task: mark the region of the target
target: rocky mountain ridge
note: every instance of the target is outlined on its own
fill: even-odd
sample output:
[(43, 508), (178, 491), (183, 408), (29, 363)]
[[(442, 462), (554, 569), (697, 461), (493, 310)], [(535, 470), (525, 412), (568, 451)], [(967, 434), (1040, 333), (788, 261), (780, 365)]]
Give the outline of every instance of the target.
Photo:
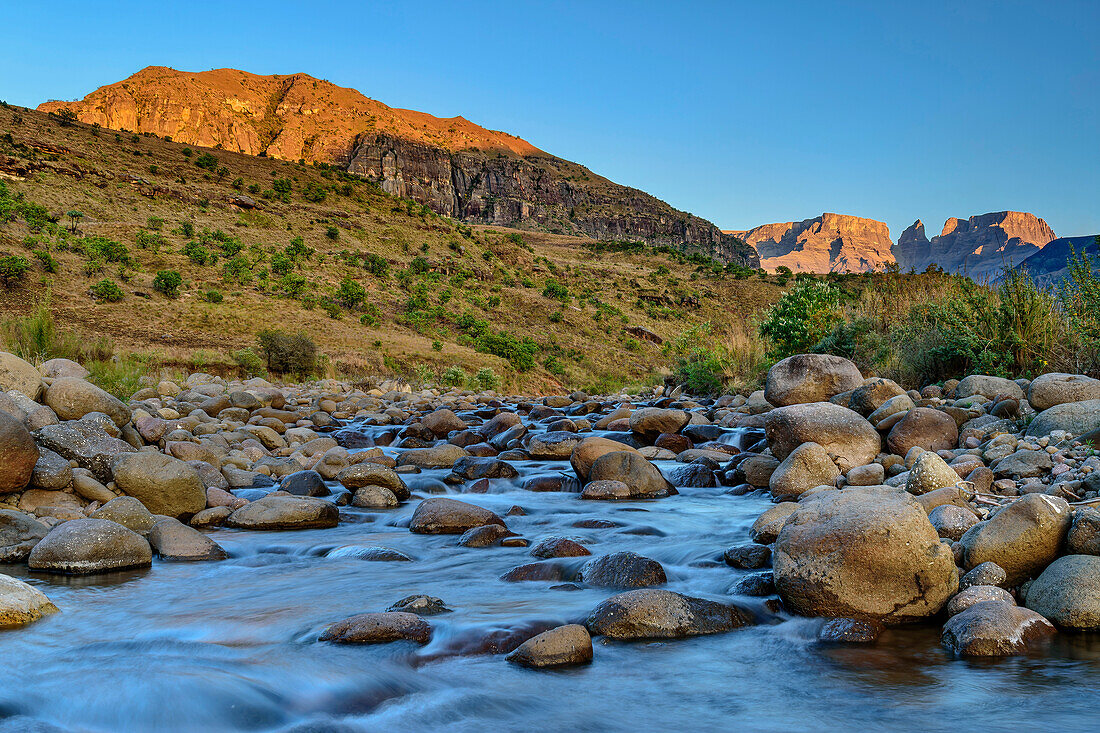
[(820, 216), (802, 221), (763, 225), (746, 231), (732, 233), (757, 249), (764, 269), (774, 270), (784, 265), (795, 272), (818, 272), (845, 271), (858, 272), (880, 270), (893, 260), (889, 228), (885, 223), (870, 219), (826, 212)]
[(644, 192), (609, 181), (578, 164), (558, 158), (509, 133), (487, 130), (461, 117), (439, 118), (417, 111), (392, 108), (357, 92), (304, 74), (262, 76), (228, 68), (190, 74), (164, 67), (149, 67), (120, 82), (102, 87), (76, 102), (45, 102), (38, 109), (54, 113), (68, 108), (80, 121), (112, 129), (155, 134), (175, 141), (255, 155), (334, 165), (374, 180), (388, 193), (414, 199), (440, 213), (470, 222), (537, 229), (548, 232), (680, 246), (726, 261), (754, 267), (760, 262), (754, 250), (722, 232), (710, 222), (677, 209)]

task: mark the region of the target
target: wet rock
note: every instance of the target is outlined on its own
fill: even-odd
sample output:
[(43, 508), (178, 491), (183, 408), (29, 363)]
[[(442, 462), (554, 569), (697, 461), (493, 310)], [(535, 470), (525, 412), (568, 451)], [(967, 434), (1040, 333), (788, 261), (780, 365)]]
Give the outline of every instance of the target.
[(1077, 402), (1066, 403), (1053, 406), (1039, 413), (1029, 425), (1026, 432), (1027, 436), (1041, 436), (1048, 435), (1056, 430), (1063, 430), (1072, 435), (1079, 436), (1100, 429), (1100, 398)]
[(581, 492), (580, 498), (587, 500), (624, 500), (632, 498), (631, 489), (625, 482), (614, 480), (599, 480), (589, 482)]
[[(325, 552), (325, 558), (340, 559), (352, 559), (376, 562), (410, 562), (413, 558), (400, 551), (391, 548), (378, 546), (344, 545)], [(388, 610), (401, 610), (392, 608)]]
[(769, 486), (773, 499), (777, 501), (786, 501), (795, 500), (802, 494), (810, 489), (820, 485), (833, 486), (840, 473), (827, 452), (821, 445), (813, 442), (806, 442), (794, 449), (780, 464), (769, 478)]
[(946, 613), (949, 617), (957, 614), (978, 603), (993, 601), (1016, 604), (1012, 594), (1002, 588), (991, 585), (973, 585), (962, 590), (948, 602), (946, 609)]
[(880, 451), (881, 439), (874, 427), (857, 413), (844, 407), (826, 402), (819, 402), (776, 408), (765, 415), (765, 430), (769, 446), (777, 459), (784, 460), (799, 446), (807, 442), (815, 442), (823, 447), (831, 459), (841, 471), (871, 463)]
[(928, 516), (931, 524), (941, 538), (945, 538), (955, 541), (959, 540), (968, 529), (978, 523), (978, 519), (971, 510), (952, 505), (942, 505), (932, 510)]
[(311, 470), (303, 470), (288, 475), (282, 478), (279, 485), (279, 489), (293, 495), (314, 497), (327, 496), (330, 492), (319, 472)]
[(458, 542), (459, 546), (467, 547), (482, 548), (491, 546), (497, 543), (504, 538), (513, 534), (505, 527), (498, 524), (489, 524), (482, 526), (473, 528), (466, 531), (460, 538)]
[(1041, 412), (1058, 405), (1100, 399), (1100, 381), (1086, 376), (1061, 373), (1048, 373), (1039, 376), (1029, 384), (1027, 399), (1035, 411)]
[(152, 513), (137, 499), (133, 497), (127, 496), (112, 499), (106, 503), (92, 514), (92, 518), (107, 520), (117, 523), (145, 537), (153, 527), (156, 521)]
[(777, 362), (769, 371), (765, 383), (764, 396), (768, 402), (779, 407), (807, 403), (825, 402), (836, 395), (854, 390), (862, 385), (863, 378), (855, 364), (841, 357), (824, 354), (797, 354)]
[(788, 519), (799, 507), (798, 503), (792, 502), (783, 502), (769, 508), (756, 519), (751, 527), (750, 536), (754, 542), (764, 545), (775, 543), (781, 529)]
[(723, 554), (723, 558), (727, 564), (733, 567), (743, 569), (756, 569), (765, 567), (771, 562), (771, 549), (765, 545), (755, 544), (739, 545), (728, 548)]
[(427, 534), (461, 534), (472, 528), (490, 524), (504, 525), (504, 521), (492, 511), (468, 503), (447, 498), (430, 498), (421, 502), (416, 508), (410, 521), (410, 532)]
[(636, 449), (621, 442), (597, 436), (592, 436), (584, 439), (577, 445), (570, 457), (571, 466), (582, 483), (588, 483), (590, 470), (595, 461), (607, 454), (615, 452), (636, 452)]
[(640, 588), (663, 584), (667, 581), (664, 569), (659, 562), (629, 551), (621, 551), (590, 560), (582, 567), (581, 580), (588, 585), (599, 587), (624, 588)]
[(8, 629), (22, 627), (34, 622), (45, 616), (60, 611), (44, 593), (21, 581), (6, 575), (0, 575), (0, 629)]
[(285, 530), (330, 528), (338, 525), (339, 515), (337, 507), (330, 502), (318, 498), (275, 495), (269, 495), (251, 502), (233, 512), (226, 521), (227, 526), (241, 529), (264, 530)]
[(148, 536), (149, 542), (159, 557), (166, 560), (185, 561), (213, 561), (226, 559), (229, 555), (221, 546), (200, 532), (171, 517), (161, 517), (154, 525)]
[(559, 537), (550, 537), (541, 541), (531, 549), (530, 554), (535, 557), (546, 559), (565, 557), (574, 557), (591, 555), (590, 551), (582, 545), (570, 539)]
[(351, 501), (352, 505), (360, 508), (387, 509), (398, 507), (400, 503), (396, 496), (388, 489), (381, 486), (365, 486), (356, 490)]
[(726, 632), (753, 623), (752, 615), (741, 608), (708, 600), (686, 596), (662, 589), (640, 589), (617, 594), (600, 603), (589, 615), (585, 624), (592, 635), (620, 639), (670, 639)]
[(829, 644), (870, 644), (875, 642), (884, 630), (883, 625), (877, 621), (855, 618), (835, 618), (827, 620), (818, 633), (818, 641)]
[(907, 412), (903, 418), (892, 427), (887, 438), (887, 447), (892, 454), (905, 455), (912, 447), (920, 447), (929, 451), (947, 450), (955, 447), (958, 441), (958, 427), (954, 419), (944, 412), (926, 407), (916, 407)]
[(545, 433), (532, 436), (527, 445), (527, 450), (532, 459), (539, 460), (568, 460), (577, 446), (581, 442), (582, 438), (574, 432), (562, 431), (551, 431)]
[(1089, 555), (1066, 555), (1052, 562), (1027, 589), (1025, 602), (1027, 607), (1047, 618), (1060, 628), (1083, 631), (1100, 629), (1100, 557)]
[(964, 590), (972, 586), (985, 585), (1004, 587), (1007, 583), (1007, 574), (1003, 568), (994, 562), (986, 561), (966, 572), (960, 582), (960, 589)]
[(775, 591), (774, 581), (772, 572), (760, 572), (746, 575), (735, 582), (729, 591), (730, 594), (757, 597), (773, 595)]
[(6, 412), (0, 411), (0, 495), (23, 490), (30, 482), (39, 458), (39, 450), (30, 433), (21, 422)]
[(465, 456), (455, 462), (452, 468), (453, 473), (466, 480), (502, 478), (507, 479), (517, 478), (520, 474), (515, 467), (505, 461), (490, 457)]
[(1041, 494), (1030, 494), (1021, 497), (1002, 509), (989, 519), (968, 530), (959, 541), (963, 547), (964, 567), (969, 570), (986, 561), (995, 562), (1006, 571), (1008, 585), (1016, 585), (1037, 574), (1057, 557), (1071, 522), (1069, 507), (1064, 499)]
[(112, 466), (115, 483), (120, 490), (140, 500), (152, 513), (181, 518), (190, 516), (206, 507), (206, 490), (197, 472), (183, 461), (152, 450), (143, 450), (139, 452), (121, 454), (114, 459)]
[(410, 498), (409, 488), (397, 473), (392, 469), (376, 463), (363, 462), (349, 466), (341, 471), (336, 478), (344, 487), (353, 492), (367, 486), (378, 486), (387, 489), (400, 501), (404, 501)]
[(421, 423), (436, 436), (441, 437), (445, 437), (453, 431), (459, 431), (467, 429), (466, 423), (455, 415), (453, 411), (445, 408), (441, 408), (425, 416), (421, 419)]
[(402, 453), (398, 460), (398, 466), (415, 466), (421, 468), (451, 468), (460, 459), (469, 455), (464, 449), (451, 444), (446, 444), (438, 446), (408, 450)]
[(49, 528), (28, 514), (8, 509), (0, 509), (0, 563), (19, 563), (25, 561), (33, 548), (48, 533)]
[(213, 506), (196, 513), (191, 519), (189, 523), (192, 527), (199, 528), (203, 528), (218, 527), (223, 525), (233, 511), (227, 506)]
[(91, 413), (102, 413), (108, 415), (117, 426), (122, 427), (130, 421), (131, 411), (122, 401), (93, 384), (82, 379), (70, 378), (60, 378), (55, 380), (45, 392), (44, 401), (62, 421), (78, 420)]
[(28, 566), (33, 570), (69, 574), (87, 574), (147, 566), (151, 564), (152, 554), (149, 543), (138, 534), (115, 522), (93, 518), (82, 518), (65, 522), (56, 526), (34, 547), (28, 558)]
[(521, 417), (515, 413), (509, 412), (501, 412), (493, 417), (476, 430), (484, 440), (489, 440), (510, 429), (521, 425)]
[(1093, 507), (1080, 507), (1074, 512), (1071, 526), (1066, 539), (1066, 548), (1067, 554), (1084, 555), (1100, 555), (1100, 510)]
[(693, 447), (692, 440), (685, 435), (669, 433), (663, 433), (658, 435), (654, 442), (655, 447), (667, 450), (673, 453), (678, 454), (690, 449)]
[(452, 612), (440, 598), (424, 595), (412, 595), (399, 600), (386, 610), (390, 612), (407, 612), (422, 616), (429, 616)]
[(33, 365), (8, 352), (0, 352), (0, 392), (5, 392), (13, 390), (22, 394), (32, 400), (37, 399), (41, 391), (42, 383), (42, 375)]
[(423, 646), (431, 640), (431, 626), (419, 616), (413, 613), (393, 611), (388, 612), (359, 614), (330, 625), (320, 635), (319, 640), (343, 644), (362, 644), (385, 643), (403, 640), (412, 641)]
[(745, 482), (754, 487), (764, 488), (769, 487), (772, 476), (779, 467), (781, 462), (772, 456), (764, 455), (749, 455), (737, 464), (736, 473), (742, 475)]
[(1055, 632), (1054, 627), (1039, 614), (1003, 601), (986, 601), (972, 606), (951, 617), (944, 626), (940, 641), (946, 649), (959, 656), (1005, 656), (1023, 653), (1029, 648)]
[(563, 564), (552, 562), (533, 562), (518, 566), (501, 575), (500, 579), (507, 582), (522, 582), (570, 580), (574, 577), (575, 573), (569, 570)]
[(906, 482), (906, 489), (909, 493), (919, 496), (942, 488), (955, 486), (961, 479), (957, 473), (938, 455), (927, 449), (919, 455), (909, 472)]
[(110, 435), (99, 426), (91, 422), (79, 421), (68, 422), (45, 426), (34, 432), (35, 440), (41, 445), (59, 454), (67, 460), (75, 460), (80, 467), (87, 469), (102, 483), (109, 483), (112, 479), (111, 466), (114, 459), (120, 454), (136, 452), (131, 445)]
[(846, 478), (848, 485), (855, 486), (873, 486), (882, 485), (885, 478), (885, 470), (882, 464), (876, 463), (872, 463), (867, 465), (853, 468), (847, 473)]
[[(69, 462), (58, 454), (43, 447), (39, 452), (39, 456), (31, 476), (31, 487), (47, 490), (63, 490), (71, 484), (73, 479), (73, 472)], [(4, 466), (3, 452), (0, 448), (0, 466)]]
[(690, 417), (684, 410), (665, 409), (650, 407), (634, 410), (629, 417), (629, 430), (650, 441), (655, 440), (661, 433), (677, 433), (688, 424)]
[(591, 637), (586, 627), (574, 623), (546, 631), (524, 642), (506, 657), (507, 661), (523, 666), (536, 669), (551, 667), (570, 666), (590, 663), (593, 658), (593, 651)]
[(958, 589), (958, 578), (951, 549), (941, 543), (923, 508), (907, 494), (878, 488), (855, 488), (824, 492), (805, 498), (780, 531), (773, 555), (773, 569), (777, 589), (786, 606), (800, 615), (865, 618), (890, 625), (913, 622), (936, 614)]
[(629, 487), (631, 498), (660, 498), (676, 492), (656, 467), (635, 451), (617, 451), (604, 454), (592, 463), (588, 475), (589, 481), (621, 481)]

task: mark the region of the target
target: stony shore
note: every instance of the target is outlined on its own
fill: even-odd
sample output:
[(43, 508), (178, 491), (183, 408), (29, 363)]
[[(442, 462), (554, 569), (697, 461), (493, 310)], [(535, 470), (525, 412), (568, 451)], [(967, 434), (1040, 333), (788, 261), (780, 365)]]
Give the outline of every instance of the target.
[[(246, 530), (325, 529), (339, 524), (346, 506), (382, 512), (419, 499), (407, 529), (414, 533), (455, 535), (463, 547), (526, 547), (530, 541), (508, 530), (508, 518), (459, 499), (411, 492), (402, 476), (440, 468), (455, 493), (483, 493), (499, 480), (518, 480), (523, 461), (560, 461), (568, 473), (525, 481), (525, 490), (576, 492), (578, 501), (672, 501), (678, 487), (727, 486), (727, 493), (768, 492), (776, 503), (759, 517), (743, 544), (714, 551), (732, 567), (751, 570), (722, 602), (659, 589), (667, 581), (661, 563), (628, 551), (586, 559), (567, 578), (558, 558), (587, 558), (591, 550), (567, 537), (544, 537), (529, 549), (533, 560), (510, 571), (503, 580), (571, 581), (618, 591), (574, 624), (535, 631), (501, 649), (511, 662), (537, 668), (592, 661), (592, 636), (626, 639), (673, 638), (728, 631), (761, 620), (739, 597), (760, 596), (769, 614), (823, 617), (822, 643), (869, 643), (890, 625), (940, 623), (944, 647), (959, 656), (1025, 653), (1055, 632), (1100, 628), (1100, 457), (1100, 381), (1079, 375), (1045, 374), (1032, 382), (977, 375), (912, 392), (882, 378), (864, 378), (852, 362), (834, 356), (796, 355), (773, 366), (763, 391), (698, 400), (683, 394), (525, 397), (412, 388), (392, 382), (367, 390), (336, 381), (277, 386), (261, 379), (229, 381), (202, 374), (140, 390), (126, 404), (88, 382), (82, 366), (64, 359), (34, 365), (0, 352), (0, 558), (41, 573), (94, 574), (170, 561), (219, 561), (228, 554), (203, 531), (222, 526)], [(393, 606), (334, 621), (319, 638), (330, 643), (428, 642), (432, 614), (447, 610), (440, 599), (415, 595)], [(18, 627), (59, 611), (41, 590), (0, 575), (0, 627)], [(371, 437), (352, 426), (372, 425)], [(738, 434), (739, 446), (721, 440)]]

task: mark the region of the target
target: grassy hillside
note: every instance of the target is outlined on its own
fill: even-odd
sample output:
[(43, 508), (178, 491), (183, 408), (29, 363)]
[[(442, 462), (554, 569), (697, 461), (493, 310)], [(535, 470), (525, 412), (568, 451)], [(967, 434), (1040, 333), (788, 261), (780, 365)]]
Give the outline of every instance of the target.
[[(165, 139), (111, 131), (7, 104), (0, 108), (0, 254), (7, 276), (0, 275), (0, 307), (9, 341), (22, 319), (45, 306), (72, 348), (100, 358), (114, 353), (152, 368), (200, 368), (227, 373), (240, 369), (261, 330), (304, 332), (318, 344), (323, 374), (346, 376), (391, 375), (437, 379), (455, 365), (469, 375), (488, 367), (511, 389), (546, 391), (575, 386), (604, 389), (654, 379), (670, 359), (639, 327), (670, 343), (686, 334), (707, 333), (710, 340), (742, 338), (749, 318), (782, 294), (776, 279), (729, 271), (699, 257), (689, 259), (674, 250), (602, 243), (572, 237), (465, 226), (416, 203), (388, 196), (367, 182), (336, 170), (173, 143)], [(181, 274), (178, 293), (174, 292), (171, 273)]]

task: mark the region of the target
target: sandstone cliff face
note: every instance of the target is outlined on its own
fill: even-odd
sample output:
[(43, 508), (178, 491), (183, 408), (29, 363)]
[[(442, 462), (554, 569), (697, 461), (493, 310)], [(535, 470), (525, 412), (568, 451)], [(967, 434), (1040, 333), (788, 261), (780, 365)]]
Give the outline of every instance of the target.
[(825, 213), (818, 217), (798, 222), (768, 224), (740, 233), (741, 238), (756, 249), (761, 258), (761, 266), (773, 272), (782, 265), (796, 272), (857, 272), (880, 270), (893, 261), (892, 244), (888, 227), (885, 223), (871, 219), (831, 213)]
[(82, 122), (114, 129), (169, 136), (175, 141), (256, 155), (333, 164), (377, 181), (387, 192), (426, 204), (438, 212), (473, 222), (540, 228), (553, 232), (681, 246), (727, 261), (755, 267), (760, 263), (755, 252), (709, 222), (677, 209), (643, 192), (608, 181), (580, 165), (554, 157), (513, 135), (484, 129), (460, 117), (441, 119), (417, 111), (394, 109), (357, 92), (306, 75), (260, 76), (230, 69), (188, 74), (163, 67), (149, 67), (121, 82), (100, 88), (78, 102), (48, 102), (38, 107), (47, 113), (70, 108)]
[(902, 270), (924, 271), (932, 263), (949, 272), (965, 274), (976, 280), (993, 280), (1007, 267), (1019, 265), (1055, 239), (1054, 233), (1043, 220), (1029, 213), (1005, 211), (979, 215), (965, 219), (951, 218), (947, 220), (941, 233), (929, 240), (924, 236), (923, 225), (918, 221), (904, 232), (892, 252)]

